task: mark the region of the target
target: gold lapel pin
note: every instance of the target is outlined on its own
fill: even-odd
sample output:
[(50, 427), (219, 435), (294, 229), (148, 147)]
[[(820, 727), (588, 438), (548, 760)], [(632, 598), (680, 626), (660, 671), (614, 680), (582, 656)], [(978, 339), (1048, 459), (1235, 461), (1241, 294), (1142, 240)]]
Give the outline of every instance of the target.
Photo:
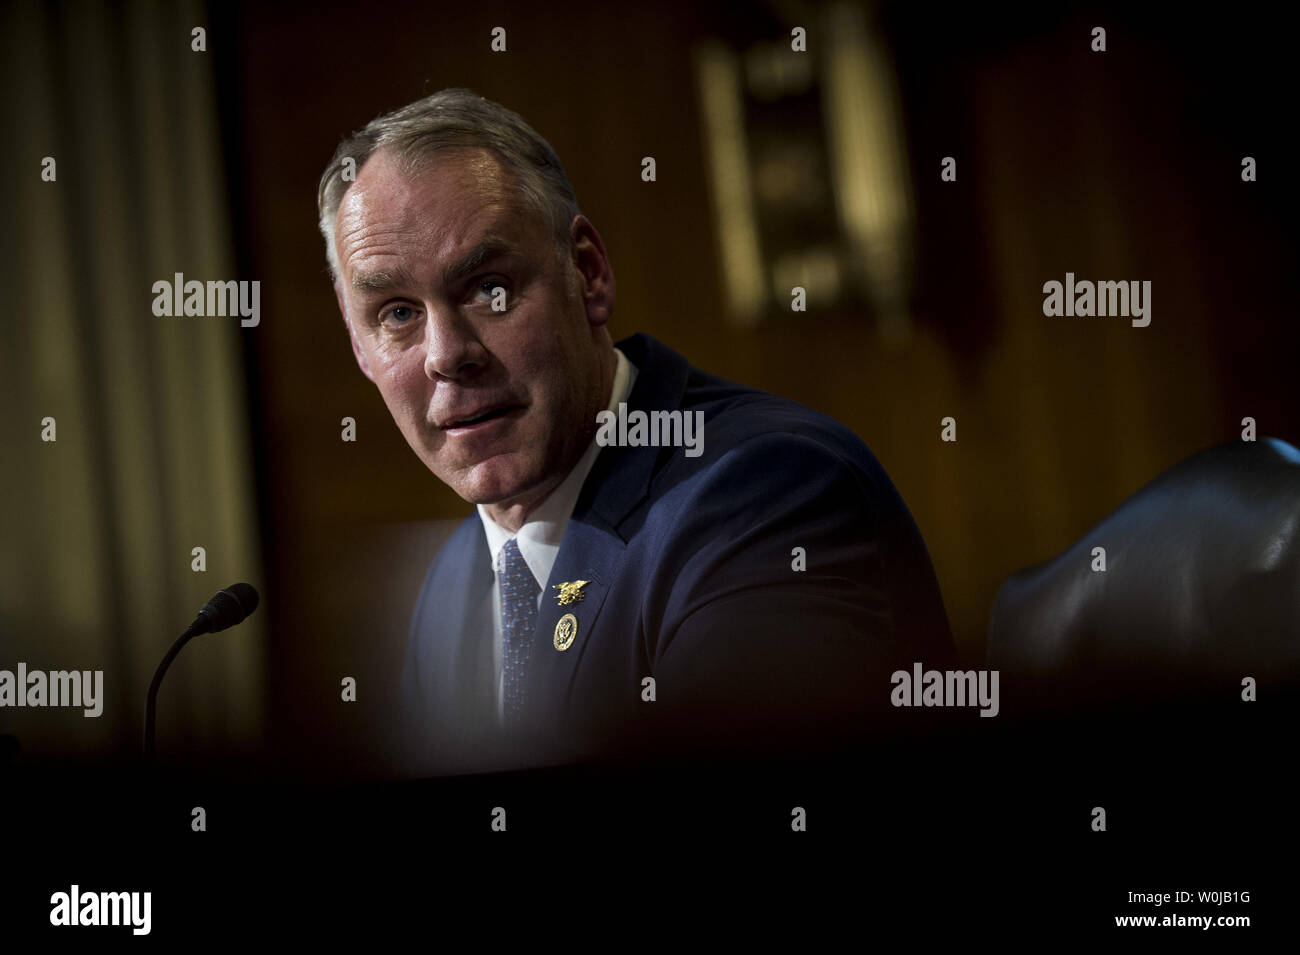
[(557, 623), (554, 630), (553, 641), (555, 648), (559, 651), (565, 651), (571, 646), (578, 632), (578, 625), (576, 617), (571, 613), (565, 613)]
[(560, 606), (566, 606), (583, 600), (585, 595), (581, 590), (590, 582), (586, 580), (579, 580), (568, 582), (562, 582), (552, 588), (561, 592), (555, 596)]

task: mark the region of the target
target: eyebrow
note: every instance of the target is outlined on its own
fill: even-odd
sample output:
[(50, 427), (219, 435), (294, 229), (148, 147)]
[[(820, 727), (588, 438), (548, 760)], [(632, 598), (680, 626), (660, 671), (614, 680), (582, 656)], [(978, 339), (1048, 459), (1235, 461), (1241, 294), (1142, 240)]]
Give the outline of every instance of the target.
[(354, 274), (351, 284), (355, 290), (368, 292), (377, 291), (384, 291), (399, 285), (410, 284), (409, 274), (400, 269), (395, 272), (382, 271), (366, 272), (358, 272)]
[[(475, 246), (468, 254), (447, 268), (444, 273), (444, 284), (453, 285), (477, 271), (487, 262), (511, 251), (511, 246), (500, 238), (488, 237)], [(350, 283), (355, 290), (366, 292), (385, 291), (401, 285), (413, 284), (410, 274), (404, 268), (391, 272), (382, 270), (371, 272), (356, 272)]]
[(508, 253), (511, 248), (506, 242), (496, 237), (488, 237), (479, 243), (473, 250), (460, 260), (449, 267), (444, 274), (444, 282), (448, 285), (453, 285), (477, 271), (489, 260)]

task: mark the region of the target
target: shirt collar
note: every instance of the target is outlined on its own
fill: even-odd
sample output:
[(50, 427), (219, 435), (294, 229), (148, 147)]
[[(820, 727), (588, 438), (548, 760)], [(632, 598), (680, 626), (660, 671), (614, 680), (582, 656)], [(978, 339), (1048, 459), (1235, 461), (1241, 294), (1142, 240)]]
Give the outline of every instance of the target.
[[(567, 476), (529, 516), (516, 535), (498, 525), (488, 514), (483, 504), (477, 506), (491, 555), (493, 569), (497, 568), (501, 549), (512, 537), (516, 537), (520, 553), (541, 588), (548, 581), (569, 520), (582, 488), (600, 450), (594, 436), (592, 442)], [(616, 368), (607, 410), (616, 414), (619, 404), (627, 400), (639, 371), (627, 358), (621, 350), (615, 347)]]

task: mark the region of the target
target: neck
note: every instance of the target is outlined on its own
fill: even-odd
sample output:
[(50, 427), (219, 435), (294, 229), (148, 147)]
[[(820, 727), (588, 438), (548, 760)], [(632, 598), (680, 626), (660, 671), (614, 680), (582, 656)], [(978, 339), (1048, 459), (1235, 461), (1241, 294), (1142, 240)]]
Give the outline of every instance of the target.
[(526, 521), (528, 516), (546, 499), (563, 480), (562, 476), (547, 482), (537, 489), (505, 502), (484, 505), (484, 509), (495, 523), (512, 534), (516, 534)]
[(517, 533), (529, 517), (564, 480), (581, 459), (591, 441), (597, 427), (596, 416), (598, 412), (606, 409), (611, 401), (617, 360), (611, 340), (601, 354), (597, 395), (605, 396), (592, 401), (585, 418), (585, 426), (574, 429), (575, 446), (567, 456), (562, 471), (533, 489), (507, 501), (484, 505), (485, 510), (496, 524), (513, 534)]

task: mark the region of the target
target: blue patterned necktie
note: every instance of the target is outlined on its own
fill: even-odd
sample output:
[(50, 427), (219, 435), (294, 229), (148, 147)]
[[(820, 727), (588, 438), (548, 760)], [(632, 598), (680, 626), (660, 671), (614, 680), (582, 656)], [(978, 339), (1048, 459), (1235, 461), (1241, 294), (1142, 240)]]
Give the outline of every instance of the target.
[(529, 660), (538, 611), (536, 599), (540, 589), (531, 571), (520, 553), (516, 540), (512, 537), (504, 546), (501, 553), (501, 572), (499, 578), (503, 643), (502, 661), (503, 671), (504, 712), (507, 723), (514, 723), (519, 717), (523, 702), (523, 676)]

